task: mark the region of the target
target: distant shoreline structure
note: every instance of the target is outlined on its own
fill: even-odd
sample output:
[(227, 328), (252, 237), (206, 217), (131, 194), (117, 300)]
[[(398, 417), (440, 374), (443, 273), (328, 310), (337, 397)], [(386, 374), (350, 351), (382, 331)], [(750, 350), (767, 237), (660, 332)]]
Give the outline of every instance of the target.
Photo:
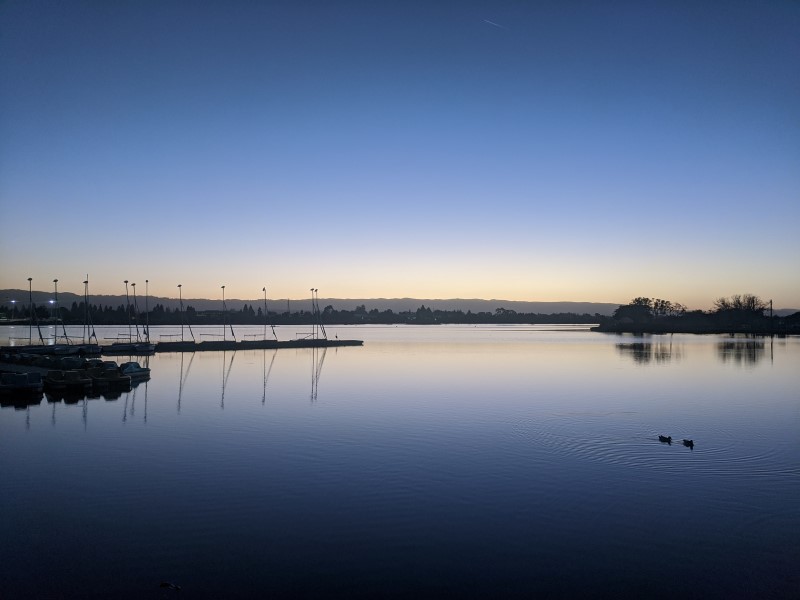
[[(563, 313), (611, 315), (621, 303), (577, 301), (533, 301), (471, 298), (378, 298), (319, 298), (318, 302), (323, 307), (331, 305), (337, 310), (353, 310), (364, 305), (367, 311), (376, 309), (382, 311), (389, 309), (396, 312), (414, 311), (423, 305), (434, 310), (461, 310), (465, 312), (493, 312), (499, 308), (522, 313), (550, 314)], [(311, 309), (311, 297), (299, 298), (267, 298), (269, 311), (280, 314)], [(15, 300), (20, 308), (27, 305), (30, 292), (26, 289), (0, 289), (0, 299), (8, 306), (10, 301)], [(221, 299), (191, 298), (184, 296), (182, 300), (185, 307), (190, 305), (198, 311), (217, 310), (221, 307)], [(115, 307), (126, 303), (125, 295), (89, 294), (89, 304)], [(264, 296), (251, 299), (226, 298), (226, 304), (230, 309), (239, 310), (245, 305), (257, 307), (263, 306)], [(74, 302), (83, 303), (83, 295), (59, 290), (58, 295), (59, 306), (68, 307)], [(179, 307), (179, 298), (152, 296), (148, 298), (152, 307), (158, 304), (174, 310)], [(54, 295), (52, 291), (33, 290), (32, 295), (34, 304), (48, 306)]]

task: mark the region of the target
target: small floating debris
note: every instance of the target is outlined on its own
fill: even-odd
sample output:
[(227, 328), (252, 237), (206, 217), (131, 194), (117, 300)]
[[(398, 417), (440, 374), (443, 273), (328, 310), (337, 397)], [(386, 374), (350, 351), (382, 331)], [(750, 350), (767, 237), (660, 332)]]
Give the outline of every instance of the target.
[(665, 443), (671, 445), (672, 441), (672, 440), (671, 436), (667, 436), (659, 435), (658, 438), (660, 442)]
[(683, 439), (682, 442), (684, 446), (689, 448), (693, 450), (694, 444), (693, 440), (689, 439)]

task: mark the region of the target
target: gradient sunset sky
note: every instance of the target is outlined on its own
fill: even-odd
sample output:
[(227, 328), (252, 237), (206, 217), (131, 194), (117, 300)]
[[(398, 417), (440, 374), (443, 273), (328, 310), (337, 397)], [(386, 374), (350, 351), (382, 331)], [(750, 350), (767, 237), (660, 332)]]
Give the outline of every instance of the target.
[(185, 297), (217, 297), (258, 298), (265, 284), (271, 298), (303, 298), (315, 286), (323, 297), (499, 298), (513, 300), (626, 302), (635, 296), (660, 297), (707, 309), (718, 296), (752, 292), (782, 307), (800, 307), (800, 3), (793, 1), (741, 2), (666, 1), (306, 2), (53, 1), (5, 0), (0, 6), (0, 288), (51, 289), (54, 277), (62, 290), (80, 292), (87, 272), (95, 294), (124, 294), (123, 279), (149, 283), (152, 295), (175, 296), (180, 282)]

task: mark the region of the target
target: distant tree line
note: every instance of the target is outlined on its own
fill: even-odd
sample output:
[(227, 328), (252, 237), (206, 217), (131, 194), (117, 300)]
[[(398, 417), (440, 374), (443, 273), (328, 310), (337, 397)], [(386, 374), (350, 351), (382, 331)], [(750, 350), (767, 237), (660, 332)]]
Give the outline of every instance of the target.
[[(95, 325), (112, 325), (143, 324), (147, 322), (151, 325), (218, 325), (224, 322), (236, 325), (298, 325), (319, 322), (329, 325), (372, 324), (536, 324), (573, 323), (597, 324), (608, 318), (599, 314), (556, 313), (552, 314), (524, 313), (500, 307), (493, 312), (483, 311), (442, 310), (421, 306), (414, 311), (369, 310), (363, 304), (352, 310), (336, 310), (332, 305), (328, 305), (316, 315), (311, 311), (303, 310), (292, 312), (269, 311), (266, 317), (261, 307), (246, 304), (239, 310), (213, 310), (199, 311), (188, 305), (182, 312), (156, 303), (147, 313), (122, 305), (115, 307), (99, 305), (89, 303), (88, 308), (88, 319)], [(43, 306), (34, 306), (35, 320), (41, 323), (51, 323), (57, 320), (68, 325), (80, 325), (86, 321), (87, 314), (85, 302), (73, 302), (70, 308), (60, 307), (56, 310)], [(30, 321), (30, 307), (0, 307), (0, 320)]]
[[(768, 304), (752, 293), (718, 298), (710, 311), (690, 311), (680, 303), (656, 298), (638, 297), (618, 307), (611, 317), (598, 314), (556, 313), (552, 314), (526, 313), (500, 307), (493, 312), (483, 311), (441, 310), (423, 306), (413, 311), (369, 310), (363, 304), (352, 310), (337, 310), (330, 304), (317, 314), (306, 310), (291, 312), (269, 311), (266, 317), (261, 307), (245, 304), (238, 310), (212, 310), (198, 311), (190, 305), (182, 311), (156, 304), (146, 313), (124, 305), (114, 307), (92, 304), (88, 305), (88, 319), (95, 325), (149, 324), (154, 325), (219, 325), (224, 322), (234, 325), (303, 325), (319, 322), (328, 325), (381, 324), (385, 325), (402, 324), (430, 325), (441, 324), (556, 324), (560, 323), (595, 324), (598, 331), (663, 333), (676, 332), (710, 333), (714, 332), (787, 333), (800, 333), (800, 312), (784, 317), (776, 317), (767, 313)], [(52, 323), (57, 320), (68, 325), (79, 325), (85, 323), (87, 312), (84, 302), (73, 302), (70, 307), (59, 307), (57, 311), (45, 305), (34, 305), (34, 322)], [(30, 307), (14, 305), (0, 307), (0, 320), (8, 322), (28, 322), (31, 317)]]
[(697, 310), (689, 312), (683, 305), (660, 299), (641, 297), (634, 298), (630, 303), (621, 306), (613, 313), (612, 317), (601, 322), (597, 328), (599, 331), (665, 333), (675, 332), (708, 333), (800, 333), (800, 312), (784, 317), (773, 316), (767, 312), (769, 304), (757, 296), (750, 294), (743, 294), (715, 299), (712, 309), (708, 311)]

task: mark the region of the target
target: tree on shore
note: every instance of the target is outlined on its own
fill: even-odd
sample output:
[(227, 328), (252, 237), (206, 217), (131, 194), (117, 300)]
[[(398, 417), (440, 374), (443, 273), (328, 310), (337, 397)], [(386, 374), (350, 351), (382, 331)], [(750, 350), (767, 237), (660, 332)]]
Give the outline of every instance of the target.
[(728, 328), (740, 328), (757, 326), (765, 321), (764, 311), (767, 307), (766, 303), (757, 296), (750, 294), (742, 294), (729, 297), (721, 297), (716, 300), (711, 314), (716, 322)]
[(620, 321), (624, 319), (629, 319), (635, 323), (645, 323), (657, 318), (672, 317), (683, 315), (686, 311), (686, 307), (679, 303), (657, 298), (636, 297), (629, 304), (620, 306), (613, 314), (613, 319)]
[(620, 306), (614, 313), (612, 319), (606, 322), (601, 322), (598, 329), (602, 331), (663, 333), (674, 332), (690, 332), (703, 333), (720, 332), (741, 333), (762, 332), (791, 331), (797, 330), (797, 325), (791, 319), (763, 314), (768, 304), (760, 298), (752, 294), (741, 294), (716, 299), (712, 309), (708, 311), (697, 310), (687, 311), (683, 305), (665, 300), (642, 297), (635, 298), (628, 304)]
[(761, 314), (767, 308), (767, 304), (757, 296), (750, 294), (737, 295), (739, 294), (728, 297), (721, 297), (715, 300), (713, 313), (719, 313), (726, 311), (740, 311)]

